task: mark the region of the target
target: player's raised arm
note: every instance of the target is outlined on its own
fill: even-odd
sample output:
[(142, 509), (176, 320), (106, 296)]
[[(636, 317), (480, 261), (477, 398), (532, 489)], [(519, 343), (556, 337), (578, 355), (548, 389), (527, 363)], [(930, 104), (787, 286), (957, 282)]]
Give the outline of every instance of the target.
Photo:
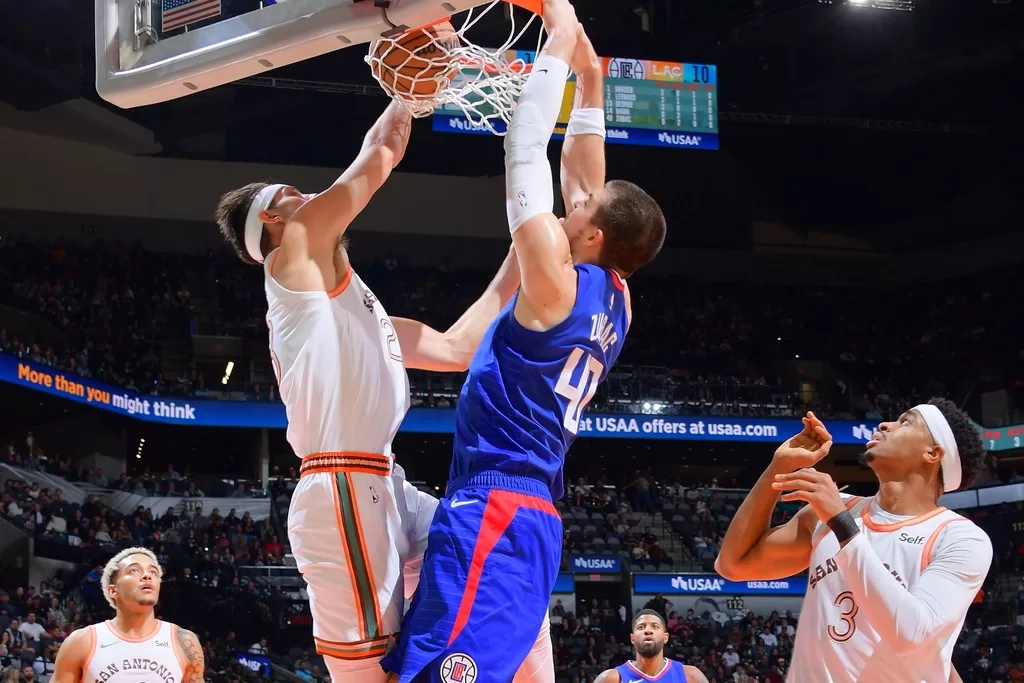
[(398, 336), (406, 368), (443, 372), (460, 372), (466, 370), (487, 328), (516, 292), (520, 281), (519, 264), (513, 247), (499, 270), (481, 297), (446, 331), (442, 333), (418, 321), (402, 318), (392, 318)]
[[(338, 276), (334, 271), (333, 259), (339, 241), (353, 220), (365, 207), (376, 192), (384, 183), (404, 155), (411, 127), (411, 116), (393, 101), (366, 134), (359, 155), (331, 187), (311, 199), (298, 208), (284, 226), (280, 247), (274, 263), (274, 278), (285, 287), (297, 291), (328, 290), (334, 287)], [(260, 217), (266, 222), (270, 215)], [(319, 272), (310, 266), (319, 266)], [(262, 213), (273, 211), (270, 207)]]
[(505, 139), (506, 181), (506, 201), (509, 224), (520, 265), (523, 285), (515, 317), (521, 322), (546, 328), (558, 323), (568, 315), (575, 301), (576, 280), (567, 237), (554, 214), (554, 192), (547, 150), (561, 106), (571, 58), (575, 52), (580, 28), (574, 10), (567, 0), (545, 0), (543, 6), (544, 22), (548, 37), (519, 99)]
[(812, 550), (812, 534), (818, 520), (810, 506), (801, 509), (789, 522), (777, 527), (771, 528), (771, 516), (780, 494), (772, 488), (777, 474), (790, 472), (813, 465), (826, 456), (833, 442), (824, 425), (811, 412), (803, 420), (804, 430), (778, 447), (770, 467), (764, 472), (738, 509), (723, 540), (720, 553), (715, 563), (716, 571), (725, 578), (735, 581), (776, 579), (792, 576), (808, 568)]
[(582, 205), (591, 194), (604, 187), (606, 171), (605, 156), (605, 109), (602, 64), (585, 32), (581, 31), (571, 65), (576, 75), (576, 89), (574, 105), (568, 123), (565, 141), (562, 148), (560, 178), (562, 193), (567, 215)]
[(94, 646), (95, 633), (92, 626), (76, 630), (70, 634), (60, 646), (55, 660), (54, 671), (50, 679), (54, 683), (81, 683), (84, 677), (84, 667)]

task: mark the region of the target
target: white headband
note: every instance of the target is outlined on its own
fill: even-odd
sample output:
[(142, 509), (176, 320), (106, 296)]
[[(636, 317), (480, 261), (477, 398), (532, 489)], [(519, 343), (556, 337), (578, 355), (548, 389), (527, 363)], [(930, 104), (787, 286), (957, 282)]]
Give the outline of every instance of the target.
[(270, 206), (279, 190), (287, 186), (280, 184), (274, 184), (266, 187), (259, 191), (254, 198), (248, 210), (245, 223), (244, 242), (247, 253), (259, 264), (265, 260), (261, 250), (261, 243), (264, 223), (260, 218), (260, 214)]
[(960, 458), (954, 435), (946, 419), (940, 410), (936, 406), (929, 404), (921, 404), (912, 408), (921, 415), (935, 443), (943, 448), (944, 453), (941, 465), (945, 493), (959, 489), (962, 479), (962, 471)]

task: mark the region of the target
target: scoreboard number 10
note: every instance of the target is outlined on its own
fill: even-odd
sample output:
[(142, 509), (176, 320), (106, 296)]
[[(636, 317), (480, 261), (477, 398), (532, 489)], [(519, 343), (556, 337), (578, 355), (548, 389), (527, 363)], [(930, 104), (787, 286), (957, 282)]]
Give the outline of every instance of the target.
[(710, 79), (710, 70), (708, 66), (704, 65), (691, 65), (692, 73), (692, 81), (696, 83), (708, 83)]

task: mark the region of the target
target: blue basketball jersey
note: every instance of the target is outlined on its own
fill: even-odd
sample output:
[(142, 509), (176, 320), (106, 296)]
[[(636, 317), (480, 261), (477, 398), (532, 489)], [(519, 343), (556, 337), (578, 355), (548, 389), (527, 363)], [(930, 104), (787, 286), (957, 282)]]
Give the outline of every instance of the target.
[(453, 459), (449, 482), (487, 470), (537, 479), (547, 486), (553, 501), (561, 498), (564, 492), (562, 468), (566, 452), (578, 434), (581, 415), (621, 351), (629, 324), (624, 282), (616, 273), (594, 265), (576, 265), (577, 287), (576, 301), (568, 318), (550, 330), (539, 332), (522, 327), (514, 318), (515, 299), (495, 318), (475, 353), (457, 406)]
[(657, 681), (657, 683), (687, 683), (687, 679), (684, 666), (681, 662), (666, 659), (666, 669), (660, 674), (653, 676), (649, 676), (641, 672), (632, 660), (615, 668), (620, 676), (621, 683), (645, 683), (649, 681)]

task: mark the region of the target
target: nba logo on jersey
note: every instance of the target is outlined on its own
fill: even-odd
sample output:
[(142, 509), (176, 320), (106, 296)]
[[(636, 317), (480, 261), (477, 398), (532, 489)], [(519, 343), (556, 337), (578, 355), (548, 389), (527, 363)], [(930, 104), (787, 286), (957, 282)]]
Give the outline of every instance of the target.
[(474, 683), (477, 677), (477, 667), (475, 661), (467, 655), (459, 653), (455, 653), (446, 658), (442, 663), (440, 670), (442, 680), (446, 683)]
[(521, 207), (526, 207), (528, 203), (525, 191), (519, 191), (517, 195), (518, 200)]

